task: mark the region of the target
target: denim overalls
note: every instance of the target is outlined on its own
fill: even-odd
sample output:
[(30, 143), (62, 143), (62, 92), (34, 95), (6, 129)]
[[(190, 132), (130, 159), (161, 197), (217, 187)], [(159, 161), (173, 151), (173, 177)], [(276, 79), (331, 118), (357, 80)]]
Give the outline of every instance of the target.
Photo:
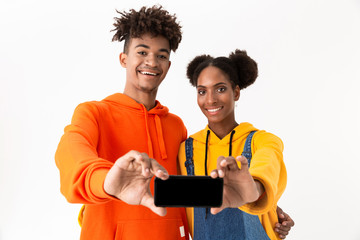
[[(257, 215), (252, 215), (244, 212), (237, 208), (226, 208), (216, 215), (212, 215), (206, 208), (194, 208), (194, 233), (193, 240), (228, 240), (232, 239), (241, 240), (267, 240), (271, 239), (267, 235)], [(185, 143), (186, 159), (185, 165), (187, 170), (187, 175), (194, 175), (193, 152), (193, 138), (188, 138)], [(248, 159), (249, 167), (252, 158), (251, 149), (251, 143), (253, 135), (256, 131), (252, 131), (248, 136), (246, 140), (242, 155)]]

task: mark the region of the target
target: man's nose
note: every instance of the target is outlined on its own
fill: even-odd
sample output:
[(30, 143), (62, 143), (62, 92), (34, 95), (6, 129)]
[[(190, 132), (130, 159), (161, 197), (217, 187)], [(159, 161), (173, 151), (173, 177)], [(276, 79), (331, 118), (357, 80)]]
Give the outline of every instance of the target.
[(145, 62), (147, 66), (154, 67), (156, 67), (158, 65), (158, 61), (157, 57), (153, 54), (149, 54), (146, 58)]

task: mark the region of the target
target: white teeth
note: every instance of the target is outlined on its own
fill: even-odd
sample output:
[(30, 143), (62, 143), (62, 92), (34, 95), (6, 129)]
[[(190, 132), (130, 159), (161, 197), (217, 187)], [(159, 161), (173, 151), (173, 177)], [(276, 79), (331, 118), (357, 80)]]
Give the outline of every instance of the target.
[(218, 107), (220, 108), (212, 109), (208, 109), (209, 112), (214, 112), (218, 111), (223, 107)]
[(155, 76), (159, 74), (155, 73), (141, 71), (142, 74), (147, 75)]

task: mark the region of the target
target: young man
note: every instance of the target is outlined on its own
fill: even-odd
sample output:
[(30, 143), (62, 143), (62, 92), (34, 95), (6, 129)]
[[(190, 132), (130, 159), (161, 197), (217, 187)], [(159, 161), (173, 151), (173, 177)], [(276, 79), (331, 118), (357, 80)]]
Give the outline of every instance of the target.
[(155, 206), (151, 192), (153, 185), (151, 178), (155, 175), (163, 179), (177, 174), (177, 156), (180, 144), (187, 136), (186, 128), (180, 118), (168, 112), (168, 108), (156, 101), (157, 90), (170, 68), (170, 52), (176, 50), (181, 40), (181, 27), (176, 21), (176, 17), (160, 7), (143, 8), (139, 11), (119, 12), (122, 16), (116, 19), (114, 41), (124, 41), (124, 51), (120, 55), (120, 63), (126, 70), (126, 83), (123, 93), (116, 93), (100, 101), (82, 103), (76, 108), (70, 125), (66, 127), (55, 156), (56, 164), (60, 171), (61, 191), (69, 202), (86, 204), (82, 214), (82, 224), (81, 239), (183, 239), (188, 239), (188, 226), (184, 208), (159, 208)]
[(122, 17), (116, 19), (114, 40), (125, 40), (124, 52), (120, 54), (120, 63), (126, 70), (126, 82), (124, 91), (110, 96), (101, 101), (85, 102), (76, 108), (70, 125), (66, 127), (55, 156), (61, 179), (61, 192), (69, 202), (86, 204), (83, 213), (81, 239), (122, 239), (125, 235), (127, 239), (188, 239), (187, 222), (184, 208), (171, 208), (167, 209), (155, 207), (149, 186), (153, 174), (166, 180), (168, 174), (177, 174), (177, 156), (180, 143), (186, 139), (187, 133), (184, 125), (180, 118), (168, 112), (168, 108), (156, 101), (157, 90), (170, 68), (170, 50), (175, 51), (181, 39), (181, 28), (174, 17), (160, 7), (143, 8), (139, 11), (132, 10), (128, 13), (120, 13)]

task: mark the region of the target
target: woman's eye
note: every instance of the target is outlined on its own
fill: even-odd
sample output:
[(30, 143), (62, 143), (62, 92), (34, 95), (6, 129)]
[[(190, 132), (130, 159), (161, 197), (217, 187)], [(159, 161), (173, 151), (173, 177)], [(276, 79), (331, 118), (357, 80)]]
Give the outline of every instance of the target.
[(218, 87), (218, 92), (223, 92), (227, 89), (224, 87), (220, 87), (219, 89)]
[(142, 51), (138, 52), (139, 55), (146, 55), (146, 52)]

